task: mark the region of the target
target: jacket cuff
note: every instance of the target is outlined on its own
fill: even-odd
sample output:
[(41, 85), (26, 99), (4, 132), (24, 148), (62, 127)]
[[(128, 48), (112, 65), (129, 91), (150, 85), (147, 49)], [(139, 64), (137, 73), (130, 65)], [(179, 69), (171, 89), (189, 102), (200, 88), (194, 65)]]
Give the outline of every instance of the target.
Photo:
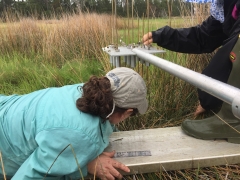
[(159, 38), (160, 41), (160, 33), (157, 31), (159, 30), (155, 31), (152, 31), (152, 35), (153, 43), (157, 43)]
[(164, 30), (168, 30), (170, 28), (167, 26), (165, 26), (155, 31), (152, 31), (152, 35), (153, 43), (157, 43), (160, 47), (161, 41), (161, 37)]

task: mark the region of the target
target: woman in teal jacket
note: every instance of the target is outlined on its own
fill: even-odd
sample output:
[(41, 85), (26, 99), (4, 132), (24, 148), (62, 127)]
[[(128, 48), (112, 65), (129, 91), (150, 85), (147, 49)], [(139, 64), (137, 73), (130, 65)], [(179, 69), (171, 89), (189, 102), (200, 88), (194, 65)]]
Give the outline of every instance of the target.
[(0, 168), (0, 179), (6, 177), (15, 180), (22, 180), (45, 179), (49, 180), (62, 179), (78, 179), (89, 174), (95, 174), (102, 179), (109, 179), (122, 178), (122, 175), (116, 170), (119, 169), (129, 173), (129, 168), (113, 159), (114, 152), (103, 152), (109, 142), (108, 138), (112, 132), (112, 128), (111, 124), (116, 124), (137, 113), (142, 114), (146, 112), (148, 105), (146, 98), (146, 86), (141, 76), (130, 68), (115, 68), (103, 77), (99, 77), (93, 76), (84, 84), (67, 85), (62, 87), (54, 88), (49, 88), (22, 95), (0, 96), (0, 150), (3, 158), (4, 168)]

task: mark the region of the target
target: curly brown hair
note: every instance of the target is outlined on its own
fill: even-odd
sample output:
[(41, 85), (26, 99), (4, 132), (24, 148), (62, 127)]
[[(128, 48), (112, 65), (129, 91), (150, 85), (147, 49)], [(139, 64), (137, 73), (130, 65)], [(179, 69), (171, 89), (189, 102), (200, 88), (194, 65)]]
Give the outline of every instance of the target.
[[(81, 88), (81, 89), (83, 93), (81, 98), (77, 99), (76, 104), (77, 107), (80, 111), (94, 115), (99, 116), (105, 121), (107, 119), (106, 116), (111, 113), (113, 106), (113, 96), (112, 94), (110, 82), (108, 78), (104, 77), (100, 77), (92, 76)], [(116, 107), (115, 108), (114, 112), (123, 113), (128, 109)], [(135, 109), (134, 108), (132, 115), (133, 116), (137, 114), (139, 110)]]
[(81, 111), (87, 113), (88, 113), (99, 116), (103, 119), (106, 119), (106, 116), (112, 111), (113, 105), (113, 99), (110, 82), (109, 81), (106, 77), (100, 77), (92, 76), (81, 88), (83, 94), (81, 98), (77, 99), (76, 104), (77, 108)]

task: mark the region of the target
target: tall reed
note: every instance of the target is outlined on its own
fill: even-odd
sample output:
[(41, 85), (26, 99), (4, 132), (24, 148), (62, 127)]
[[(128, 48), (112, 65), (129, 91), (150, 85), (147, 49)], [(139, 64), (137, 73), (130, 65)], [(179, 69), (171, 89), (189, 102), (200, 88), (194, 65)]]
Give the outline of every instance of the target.
[(81, 60), (86, 59), (96, 59), (98, 53), (102, 51), (101, 49), (104, 44), (108, 44), (110, 42), (108, 38), (111, 33), (111, 18), (109, 15), (85, 14), (80, 13), (71, 16), (67, 14), (63, 16), (61, 20), (56, 19), (50, 20), (44, 20), (38, 21), (31, 18), (23, 18), (18, 21), (5, 23), (0, 29), (0, 53), (3, 55), (10, 55), (14, 53), (22, 54), (28, 57), (32, 57), (34, 59), (35, 54), (41, 54), (41, 61), (45, 61), (51, 64), (63, 65), (66, 60), (77, 59)]

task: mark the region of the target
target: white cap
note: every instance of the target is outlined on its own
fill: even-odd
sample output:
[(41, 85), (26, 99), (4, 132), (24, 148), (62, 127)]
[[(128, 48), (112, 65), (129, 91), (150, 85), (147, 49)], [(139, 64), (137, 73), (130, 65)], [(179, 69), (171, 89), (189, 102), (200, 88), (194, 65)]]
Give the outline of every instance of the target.
[(106, 75), (106, 77), (110, 80), (111, 88), (113, 95), (113, 100), (116, 106), (120, 108), (136, 108), (140, 114), (144, 114), (147, 110), (148, 106), (148, 102), (146, 97), (147, 95), (147, 89), (145, 83), (143, 79), (138, 73), (133, 70), (129, 68), (123, 67), (119, 67), (109, 71)]

